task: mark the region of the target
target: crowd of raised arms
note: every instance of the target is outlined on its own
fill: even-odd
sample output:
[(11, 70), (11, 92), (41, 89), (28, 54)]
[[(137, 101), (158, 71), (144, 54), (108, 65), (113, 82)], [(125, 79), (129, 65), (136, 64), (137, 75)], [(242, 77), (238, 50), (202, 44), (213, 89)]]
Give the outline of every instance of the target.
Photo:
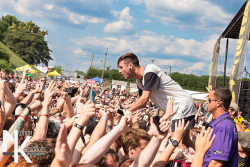
[[(1, 104), (0, 111), (0, 166), (8, 166), (12, 167), (17, 166), (23, 167), (38, 166), (44, 167), (48, 166), (57, 167), (82, 166), (121, 167), (157, 167), (172, 166), (178, 160), (182, 160), (182, 162), (193, 167), (199, 167), (203, 165), (205, 155), (211, 146), (216, 136), (212, 135), (213, 129), (209, 127), (205, 128), (203, 121), (212, 120), (212, 115), (207, 112), (205, 102), (195, 102), (196, 115), (195, 116), (195, 128), (190, 131), (189, 135), (195, 146), (187, 148), (182, 143), (183, 136), (189, 122), (185, 123), (183, 118), (175, 123), (175, 131), (171, 133), (171, 117), (175, 114), (177, 109), (173, 106), (175, 99), (170, 97), (165, 111), (160, 110), (150, 99), (144, 107), (135, 111), (131, 112), (127, 109), (133, 105), (139, 98), (138, 93), (130, 93), (126, 89), (124, 90), (109, 88), (104, 84), (97, 84), (92, 87), (78, 83), (65, 82), (65, 80), (41, 79), (37, 80), (26, 77), (26, 71), (18, 77), (8, 74), (3, 69), (0, 74), (0, 100)], [(18, 144), (27, 156), (31, 163), (27, 162), (27, 158), (24, 158), (23, 154), (18, 154), (18, 161), (14, 162), (14, 150), (15, 146), (13, 141), (9, 140), (4, 141), (3, 131), (8, 131), (9, 135), (18, 130)], [(243, 131), (248, 131), (247, 121), (241, 121)], [(178, 146), (173, 145), (170, 138), (178, 142)], [(160, 116), (159, 124), (153, 118), (156, 116)], [(233, 114), (234, 118), (238, 119), (240, 112)], [(239, 153), (245, 154), (245, 150), (241, 151), (239, 145)], [(29, 140), (25, 140), (28, 136), (32, 136)], [(4, 154), (4, 152), (13, 153), (13, 154)], [(90, 94), (95, 94), (95, 96), (90, 96)], [(231, 113), (234, 111), (232, 106)], [(121, 109), (119, 113), (117, 109)]]

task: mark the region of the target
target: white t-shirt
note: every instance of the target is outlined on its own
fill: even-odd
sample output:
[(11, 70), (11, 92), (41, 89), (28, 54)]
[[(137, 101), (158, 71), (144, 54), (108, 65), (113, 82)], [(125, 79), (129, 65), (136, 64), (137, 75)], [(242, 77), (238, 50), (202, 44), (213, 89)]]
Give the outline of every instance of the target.
[(143, 90), (151, 91), (150, 100), (151, 98), (152, 102), (156, 104), (161, 110), (165, 111), (168, 102), (168, 98), (172, 96), (173, 98), (174, 96), (174, 109), (178, 106), (179, 108), (177, 112), (172, 118), (172, 120), (180, 119), (194, 115), (195, 115), (195, 110), (193, 100), (189, 93), (183, 89), (180, 85), (173, 80), (160, 69), (160, 68), (153, 64), (150, 64), (145, 67), (143, 79), (141, 80), (137, 80), (136, 82), (138, 87)]

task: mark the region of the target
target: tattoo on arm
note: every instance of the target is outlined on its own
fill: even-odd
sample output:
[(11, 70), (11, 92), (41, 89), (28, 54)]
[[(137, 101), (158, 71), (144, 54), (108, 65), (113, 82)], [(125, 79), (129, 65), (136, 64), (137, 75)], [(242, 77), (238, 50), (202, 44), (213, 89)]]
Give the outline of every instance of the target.
[(13, 133), (15, 129), (16, 130), (20, 131), (24, 128), (25, 120), (22, 118), (18, 118), (15, 122), (11, 127), (9, 130), (10, 133)]

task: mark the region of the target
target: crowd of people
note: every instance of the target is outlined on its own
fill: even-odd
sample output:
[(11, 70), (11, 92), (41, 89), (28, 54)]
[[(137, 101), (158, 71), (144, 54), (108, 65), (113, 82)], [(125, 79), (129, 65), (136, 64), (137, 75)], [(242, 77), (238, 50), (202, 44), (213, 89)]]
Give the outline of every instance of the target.
[[(241, 144), (238, 133), (244, 133), (243, 136), (248, 133), (248, 122), (241, 116), (241, 112), (236, 103), (231, 103), (231, 92), (225, 88), (216, 88), (210, 92), (206, 102), (195, 101), (175, 82), (155, 65), (149, 65), (145, 68), (140, 66), (137, 58), (132, 52), (122, 56), (118, 61), (119, 72), (126, 78), (135, 78), (141, 93), (131, 93), (127, 90), (114, 89), (103, 84), (98, 84), (91, 86), (67, 82), (63, 79), (57, 80), (45, 78), (36, 80), (26, 77), (26, 71), (21, 76), (8, 74), (3, 69), (0, 74), (0, 153), (0, 166), (21, 167), (37, 166), (44, 167), (48, 166), (57, 167), (81, 166), (122, 167), (140, 167), (189, 166), (195, 167), (206, 166), (249, 166), (249, 159), (250, 154), (248, 140), (244, 140), (245, 144)], [(14, 154), (16, 146), (14, 140), (5, 137), (4, 134), (14, 134), (18, 131), (18, 160)]]

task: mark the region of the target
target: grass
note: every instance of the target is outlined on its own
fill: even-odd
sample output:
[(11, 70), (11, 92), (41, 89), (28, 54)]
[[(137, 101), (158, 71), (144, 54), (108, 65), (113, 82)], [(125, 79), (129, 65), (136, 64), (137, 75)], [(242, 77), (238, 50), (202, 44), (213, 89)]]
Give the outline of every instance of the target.
[(9, 54), (9, 59), (10, 57), (9, 61), (14, 67), (12, 68), (20, 67), (25, 65), (27, 64), (29, 63), (27, 63), (21, 58), (12, 51), (5, 45), (1, 42), (0, 43), (0, 49), (4, 52), (8, 54)]

